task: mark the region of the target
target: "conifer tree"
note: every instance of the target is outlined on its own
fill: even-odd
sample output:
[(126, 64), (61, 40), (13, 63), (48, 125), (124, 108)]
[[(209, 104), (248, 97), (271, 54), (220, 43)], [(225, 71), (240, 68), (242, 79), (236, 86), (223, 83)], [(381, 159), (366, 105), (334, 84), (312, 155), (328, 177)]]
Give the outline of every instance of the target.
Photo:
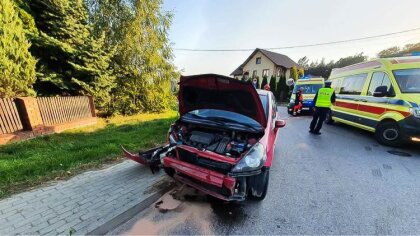
[(110, 62), (113, 51), (107, 51), (104, 46), (104, 36), (94, 37), (92, 33), (92, 26), (88, 24), (88, 13), (83, 0), (31, 0), (29, 6), (39, 32), (37, 36), (33, 38), (33, 46), (31, 51), (40, 61), (38, 69), (38, 79), (35, 87), (40, 94), (45, 95), (92, 95), (96, 97), (97, 107), (103, 107), (110, 102), (110, 91), (115, 86), (114, 77), (110, 68)]
[(0, 0), (0, 97), (8, 97), (34, 95), (33, 86), (32, 86), (35, 81), (35, 69), (36, 61), (28, 51), (30, 44), (26, 38), (22, 22), (19, 18), (15, 8), (14, 2), (11, 0)]

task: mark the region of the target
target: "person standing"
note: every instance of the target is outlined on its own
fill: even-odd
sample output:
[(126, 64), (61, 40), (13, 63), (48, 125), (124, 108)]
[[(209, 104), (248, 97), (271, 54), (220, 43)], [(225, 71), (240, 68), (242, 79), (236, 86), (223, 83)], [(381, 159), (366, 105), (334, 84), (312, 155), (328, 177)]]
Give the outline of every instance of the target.
[(331, 81), (325, 81), (325, 87), (319, 89), (314, 99), (315, 109), (313, 116), (313, 119), (310, 125), (310, 129), (309, 132), (318, 135), (322, 134), (320, 132), (320, 131), (327, 114), (330, 110), (331, 105), (335, 102), (336, 98), (335, 92), (334, 91), (331, 87)]

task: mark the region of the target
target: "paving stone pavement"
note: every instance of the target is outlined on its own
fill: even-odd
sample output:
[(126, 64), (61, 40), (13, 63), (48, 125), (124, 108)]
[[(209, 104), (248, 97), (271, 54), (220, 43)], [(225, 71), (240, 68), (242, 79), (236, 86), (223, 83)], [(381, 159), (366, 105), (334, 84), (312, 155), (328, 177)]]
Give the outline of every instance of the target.
[(167, 180), (163, 172), (152, 174), (148, 168), (131, 161), (125, 161), (108, 168), (100, 170), (85, 172), (66, 181), (57, 182), (45, 187), (15, 195), (0, 201), (0, 235), (33, 234), (49, 235), (54, 234), (69, 234), (70, 230), (75, 230), (75, 234), (85, 234), (107, 222), (152, 195), (154, 190), (163, 182)]

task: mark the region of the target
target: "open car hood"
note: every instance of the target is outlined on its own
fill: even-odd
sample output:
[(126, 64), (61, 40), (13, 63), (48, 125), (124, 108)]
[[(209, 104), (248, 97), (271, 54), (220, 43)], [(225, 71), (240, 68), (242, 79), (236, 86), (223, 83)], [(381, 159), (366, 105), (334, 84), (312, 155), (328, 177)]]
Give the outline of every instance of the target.
[(259, 123), (264, 127), (266, 127), (267, 122), (261, 101), (257, 92), (251, 83), (245, 82), (221, 75), (213, 74), (201, 74), (203, 75), (181, 76), (180, 81), (180, 87), (178, 96), (179, 104), (179, 111), (181, 116), (191, 111), (199, 109), (213, 109), (224, 110), (244, 115), (253, 119)]

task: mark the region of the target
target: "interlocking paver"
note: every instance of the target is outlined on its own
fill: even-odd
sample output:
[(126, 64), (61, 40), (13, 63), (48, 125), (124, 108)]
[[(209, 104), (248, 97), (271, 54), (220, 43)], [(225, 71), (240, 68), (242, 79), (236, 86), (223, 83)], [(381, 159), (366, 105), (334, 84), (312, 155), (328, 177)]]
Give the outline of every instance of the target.
[(144, 194), (147, 189), (162, 178), (163, 173), (153, 175), (147, 168), (130, 161), (126, 161), (106, 169), (86, 172), (69, 180), (52, 183), (44, 187), (10, 197), (11, 198), (0, 200), (0, 235), (9, 234), (68, 234), (70, 229), (74, 229), (77, 234), (84, 234), (100, 226), (148, 197), (150, 193)]

